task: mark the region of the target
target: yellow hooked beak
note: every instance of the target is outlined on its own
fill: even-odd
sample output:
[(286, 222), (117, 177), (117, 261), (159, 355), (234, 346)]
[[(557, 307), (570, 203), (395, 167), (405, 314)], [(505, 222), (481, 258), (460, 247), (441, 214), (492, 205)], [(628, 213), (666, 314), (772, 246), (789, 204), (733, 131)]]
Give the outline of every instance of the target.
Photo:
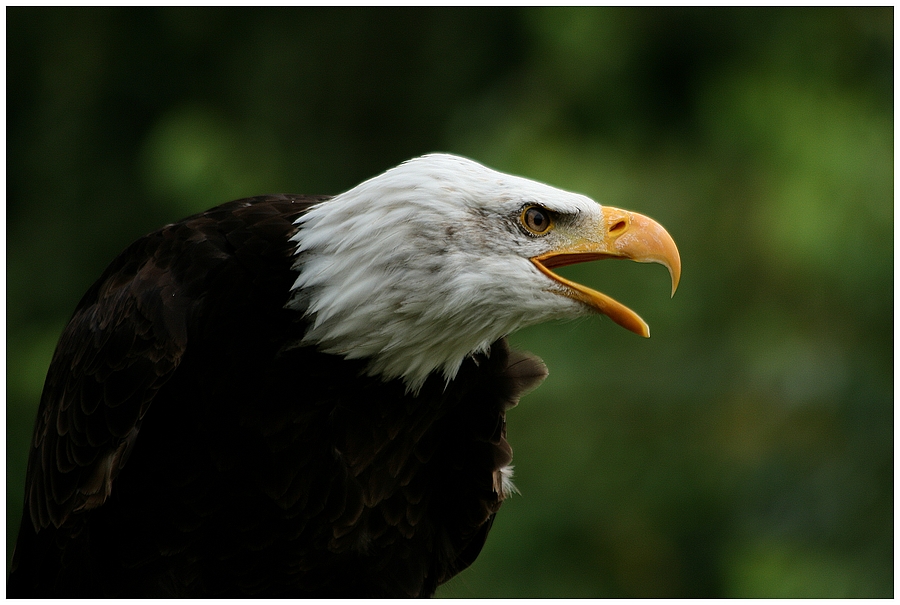
[(563, 287), (563, 294), (588, 305), (628, 330), (645, 337), (649, 337), (649, 327), (635, 312), (604, 294), (566, 279), (552, 272), (552, 268), (594, 260), (613, 258), (622, 258), (640, 262), (653, 262), (663, 264), (670, 273), (673, 296), (680, 280), (681, 262), (677, 248), (672, 238), (662, 226), (646, 216), (610, 207), (603, 207), (601, 225), (595, 232), (576, 235), (565, 247), (548, 252), (530, 259), (539, 270)]

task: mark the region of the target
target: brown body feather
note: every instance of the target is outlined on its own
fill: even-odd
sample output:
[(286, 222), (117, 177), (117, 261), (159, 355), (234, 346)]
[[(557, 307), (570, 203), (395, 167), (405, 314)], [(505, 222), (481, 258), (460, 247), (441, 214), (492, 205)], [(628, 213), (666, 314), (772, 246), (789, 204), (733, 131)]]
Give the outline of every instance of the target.
[(321, 196), (270, 196), (232, 202), (166, 227), (137, 241), (116, 259), (82, 299), (61, 338), (46, 379), (28, 465), (25, 508), (8, 586), (8, 596), (214, 596), (426, 596), (476, 559), (504, 496), (500, 471), (512, 459), (505, 429), (505, 412), (547, 373), (539, 359), (510, 351), (502, 339), (488, 353), (467, 358), (453, 382), (432, 375), (417, 395), (407, 393), (403, 383), (365, 376), (365, 365), (296, 345), (307, 327), (302, 317), (284, 307), (292, 284), (293, 221)]

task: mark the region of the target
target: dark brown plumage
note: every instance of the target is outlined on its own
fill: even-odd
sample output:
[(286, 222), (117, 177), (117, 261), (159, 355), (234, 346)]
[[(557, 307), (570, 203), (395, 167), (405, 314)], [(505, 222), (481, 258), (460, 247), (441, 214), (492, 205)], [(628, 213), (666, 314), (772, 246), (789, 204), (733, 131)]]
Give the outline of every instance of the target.
[(509, 351), (503, 339), (465, 362), (448, 386), (440, 376), (431, 376), (417, 395), (407, 393), (403, 383), (365, 376), (363, 363), (321, 353), (311, 347), (286, 347), (301, 337), (307, 325), (298, 312), (284, 308), (292, 282), (293, 221), (320, 197), (272, 196), (232, 202), (168, 226), (141, 239), (124, 251), (83, 297), (61, 338), (44, 386), (28, 467), (25, 508), (8, 585), (8, 596), (77, 596), (81, 597), (200, 596), (424, 596), (473, 562), (481, 548), (502, 499), (499, 471), (512, 457), (505, 435), (505, 412), (547, 373), (537, 358)]

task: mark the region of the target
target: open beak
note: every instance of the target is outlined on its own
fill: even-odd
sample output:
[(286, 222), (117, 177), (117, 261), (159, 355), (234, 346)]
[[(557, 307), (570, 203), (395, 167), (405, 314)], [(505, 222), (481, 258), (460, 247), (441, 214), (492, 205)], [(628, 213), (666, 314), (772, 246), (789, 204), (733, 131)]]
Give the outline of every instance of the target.
[(594, 260), (614, 258), (622, 258), (640, 262), (653, 262), (663, 264), (670, 273), (673, 296), (680, 280), (681, 262), (677, 248), (672, 238), (661, 225), (646, 216), (610, 207), (602, 207), (603, 218), (600, 228), (595, 232), (575, 238), (572, 243), (564, 248), (551, 251), (530, 259), (540, 271), (562, 286), (565, 295), (588, 305), (628, 330), (645, 337), (649, 337), (649, 327), (636, 313), (610, 297), (604, 294), (566, 279), (552, 272), (553, 268)]

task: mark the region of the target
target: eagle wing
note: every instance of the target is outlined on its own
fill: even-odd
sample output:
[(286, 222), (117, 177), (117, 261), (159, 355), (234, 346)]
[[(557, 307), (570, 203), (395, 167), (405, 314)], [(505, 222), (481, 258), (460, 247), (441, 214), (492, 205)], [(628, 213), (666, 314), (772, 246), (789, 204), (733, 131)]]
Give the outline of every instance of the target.
[(163, 244), (169, 234), (164, 231), (135, 243), (115, 262), (85, 295), (61, 336), (46, 379), (35, 428), (26, 481), (26, 501), (34, 528), (61, 527), (72, 514), (100, 506), (111, 493), (113, 481), (127, 460), (154, 395), (175, 371), (187, 345), (186, 324), (189, 302), (178, 296), (170, 268), (174, 259)]
[(254, 238), (261, 241), (268, 238), (267, 230), (280, 235), (270, 239), (286, 242), (294, 219), (312, 204), (328, 199), (320, 196), (267, 196), (234, 201), (165, 227), (136, 241), (117, 257), (83, 297), (62, 334), (50, 366), (40, 402), (26, 474), (25, 512), (12, 568), (14, 573), (30, 537), (51, 526), (73, 535), (78, 533), (80, 513), (102, 506), (113, 492), (116, 478), (134, 448), (144, 419), (159, 389), (174, 375), (189, 344), (189, 332), (207, 303), (204, 291), (191, 289), (190, 283), (203, 284), (202, 276), (214, 275), (241, 245), (252, 250), (255, 243), (243, 227), (252, 222)]

